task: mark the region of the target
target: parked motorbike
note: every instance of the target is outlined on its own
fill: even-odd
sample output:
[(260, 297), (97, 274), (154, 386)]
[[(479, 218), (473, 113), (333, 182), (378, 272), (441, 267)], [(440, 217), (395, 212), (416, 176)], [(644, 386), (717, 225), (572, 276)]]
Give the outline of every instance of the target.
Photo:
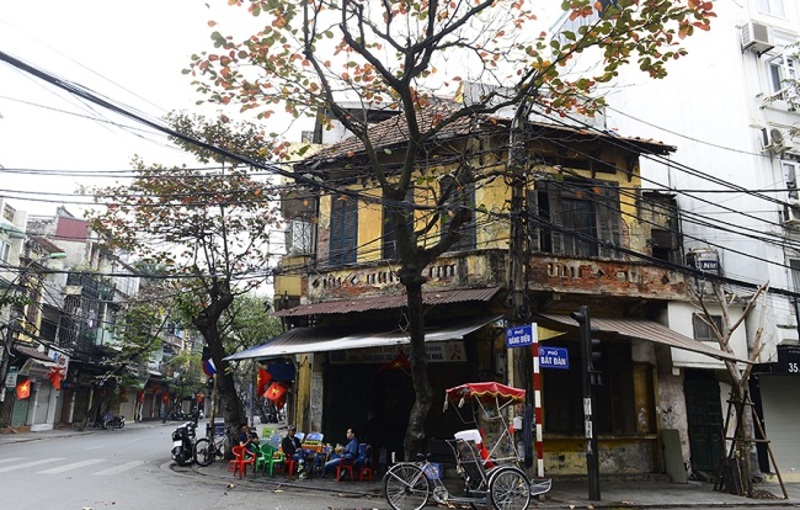
[(111, 429), (114, 430), (118, 430), (123, 428), (125, 424), (125, 420), (124, 416), (118, 415), (114, 415), (111, 413), (104, 413), (96, 419), (93, 425), (95, 428), (99, 428), (105, 430)]
[(108, 421), (106, 427), (114, 430), (118, 430), (124, 428), (125, 424), (125, 417), (121, 415), (112, 415)]
[(171, 451), (173, 460), (180, 466), (184, 466), (190, 464), (193, 460), (193, 451), (196, 435), (196, 424), (192, 422), (186, 422), (179, 426), (172, 434), (173, 447)]

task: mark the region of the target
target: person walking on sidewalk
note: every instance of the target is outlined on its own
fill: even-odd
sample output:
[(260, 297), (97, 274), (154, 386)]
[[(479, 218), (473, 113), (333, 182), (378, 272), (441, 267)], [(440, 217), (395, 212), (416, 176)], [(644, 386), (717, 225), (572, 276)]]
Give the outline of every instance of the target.
[(287, 430), (287, 434), (283, 439), (281, 443), (281, 448), (284, 454), (288, 458), (290, 458), (296, 462), (298, 466), (298, 475), (300, 479), (306, 479), (306, 473), (304, 467), (304, 452), (302, 448), (300, 440), (295, 435), (296, 430), (294, 425), (290, 425)]

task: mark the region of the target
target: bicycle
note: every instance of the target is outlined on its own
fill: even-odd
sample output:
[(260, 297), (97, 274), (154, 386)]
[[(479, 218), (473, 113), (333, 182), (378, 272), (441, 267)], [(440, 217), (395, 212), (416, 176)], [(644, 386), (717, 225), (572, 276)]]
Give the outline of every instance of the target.
[(395, 510), (420, 510), (426, 506), (431, 495), (437, 503), (450, 507), (454, 505), (486, 506), (491, 505), (498, 510), (524, 510), (528, 508), (532, 496), (549, 491), (550, 480), (543, 485), (531, 484), (524, 472), (515, 465), (498, 465), (486, 470), (473, 443), (457, 439), (447, 441), (457, 456), (457, 469), (464, 482), (464, 496), (456, 496), (450, 493), (442, 481), (440, 476), (436, 476), (434, 467), (425, 455), (420, 455), (421, 460), (416, 462), (403, 462), (391, 467), (384, 477), (383, 488), (388, 503)]
[(217, 431), (218, 427), (207, 424), (206, 429), (206, 437), (197, 440), (194, 446), (194, 454), (195, 462), (200, 466), (204, 467), (210, 465), (218, 456), (221, 460), (224, 457), (227, 446), (229, 443), (228, 436), (224, 431), (224, 425), (221, 427), (222, 431)]
[[(446, 397), (460, 403), (467, 398), (475, 400), (482, 409), (493, 404), (497, 410), (496, 417), (501, 423), (504, 432), (491, 450), (486, 449), (477, 429), (466, 430), (455, 434), (455, 439), (446, 441), (453, 451), (456, 463), (456, 470), (463, 481), (463, 496), (451, 495), (426, 455), (419, 455), (418, 462), (401, 462), (391, 467), (383, 478), (383, 490), (387, 501), (393, 510), (421, 510), (432, 496), (436, 502), (448, 506), (467, 505), (474, 507), (492, 506), (498, 510), (527, 510), (532, 497), (548, 492), (552, 486), (552, 479), (529, 479), (519, 466), (519, 459), (502, 412), (507, 406), (524, 401), (524, 392), (498, 383), (471, 383), (447, 390)], [(495, 455), (510, 449), (513, 455), (506, 457)]]

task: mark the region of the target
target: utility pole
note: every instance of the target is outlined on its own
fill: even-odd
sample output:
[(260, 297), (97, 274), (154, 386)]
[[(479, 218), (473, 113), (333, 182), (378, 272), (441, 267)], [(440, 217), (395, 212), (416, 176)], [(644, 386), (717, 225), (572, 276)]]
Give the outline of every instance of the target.
[[(524, 169), (525, 155), (525, 141), (523, 135), (530, 109), (530, 102), (523, 97), (517, 106), (514, 119), (510, 127), (506, 181), (511, 189), (510, 216), (509, 272), (511, 296), (511, 306), (509, 312), (509, 325), (516, 326), (530, 323), (530, 309), (527, 303), (527, 293), (525, 277), (525, 271), (527, 263), (527, 236), (525, 230), (525, 201), (526, 181)], [(514, 350), (514, 379), (511, 383), (525, 388), (528, 395), (533, 396), (532, 381), (532, 358), (524, 349)]]
[(588, 485), (588, 495), (590, 500), (597, 501), (601, 500), (599, 478), (599, 466), (597, 436), (594, 427), (595, 402), (594, 395), (594, 386), (600, 383), (599, 373), (594, 369), (593, 360), (594, 356), (593, 343), (600, 341), (593, 340), (589, 309), (586, 305), (580, 307), (578, 311), (572, 312), (571, 317), (579, 323), (582, 359), (583, 405), (585, 421), (586, 454)]

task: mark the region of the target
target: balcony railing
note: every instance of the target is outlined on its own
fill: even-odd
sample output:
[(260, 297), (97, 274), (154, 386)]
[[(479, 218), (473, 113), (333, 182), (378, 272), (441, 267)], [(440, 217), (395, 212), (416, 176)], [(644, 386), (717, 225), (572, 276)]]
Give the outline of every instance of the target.
[[(593, 258), (577, 258), (538, 253), (530, 256), (528, 286), (531, 291), (602, 295), (606, 296), (685, 300), (689, 298), (687, 279), (682, 273), (649, 263)], [(505, 287), (508, 281), (508, 252), (504, 250), (482, 250), (454, 254), (441, 257), (424, 269), (423, 274), (427, 279), (424, 291), (451, 290), (484, 287)], [(404, 290), (397, 274), (398, 265), (382, 263), (368, 263), (345, 269), (320, 270), (309, 276), (308, 297), (311, 303), (385, 295), (402, 294)]]

